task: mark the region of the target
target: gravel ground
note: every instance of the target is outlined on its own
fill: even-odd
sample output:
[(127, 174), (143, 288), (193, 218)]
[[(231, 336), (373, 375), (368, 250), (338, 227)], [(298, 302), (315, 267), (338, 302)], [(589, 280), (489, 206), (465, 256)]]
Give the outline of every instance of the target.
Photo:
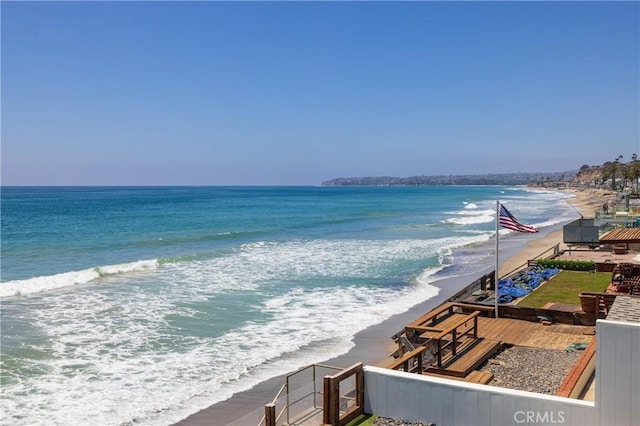
[(513, 347), (503, 351), (489, 361), (482, 367), (480, 371), (488, 371), (494, 374), (494, 378), (488, 385), (547, 394), (555, 394), (565, 376), (575, 364), (583, 351), (568, 352), (564, 350), (551, 350), (535, 348)]

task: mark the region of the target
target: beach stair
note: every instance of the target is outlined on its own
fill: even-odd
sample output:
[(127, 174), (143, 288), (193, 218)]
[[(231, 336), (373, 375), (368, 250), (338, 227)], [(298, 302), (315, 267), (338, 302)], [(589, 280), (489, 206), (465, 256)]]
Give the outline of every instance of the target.
[(494, 377), (493, 373), (487, 371), (483, 371), (473, 370), (465, 377), (465, 381), (475, 383), (483, 384), (487, 384), (492, 381)]
[(434, 374), (458, 377), (466, 377), (474, 370), (495, 354), (501, 347), (500, 342), (483, 338), (479, 338), (468, 341), (470, 342), (460, 348), (455, 356), (449, 354), (442, 358), (442, 367), (437, 367), (435, 364), (427, 368), (425, 372)]

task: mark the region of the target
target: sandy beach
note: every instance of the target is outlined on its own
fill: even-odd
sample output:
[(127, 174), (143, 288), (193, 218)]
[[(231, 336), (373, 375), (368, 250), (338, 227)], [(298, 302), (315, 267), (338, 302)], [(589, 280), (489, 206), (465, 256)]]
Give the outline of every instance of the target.
[[(531, 241), (521, 250), (514, 255), (500, 262), (499, 271), (501, 277), (526, 263), (528, 259), (532, 259), (559, 243), (561, 251), (568, 248), (563, 242), (562, 233), (563, 232), (561, 228), (546, 235)], [(579, 191), (571, 190), (566, 190), (576, 195), (570, 200), (570, 204), (585, 217), (594, 217), (595, 211), (601, 207), (606, 201), (610, 201), (615, 198), (615, 193), (609, 191), (597, 190), (583, 190)]]
[[(357, 334), (354, 340), (355, 346), (347, 353), (338, 357), (324, 361), (323, 364), (339, 367), (346, 367), (360, 361), (366, 364), (383, 364), (395, 347), (390, 337), (415, 318), (439, 305), (470, 283), (452, 279), (438, 282), (441, 291), (437, 296), (415, 306), (404, 313), (392, 317)], [(179, 422), (180, 426), (195, 426), (206, 425), (223, 426), (237, 421), (237, 425), (245, 424), (237, 420), (252, 412), (259, 416), (265, 404), (271, 401), (277, 391), (284, 382), (284, 375), (266, 381), (246, 391), (235, 394), (232, 398), (213, 405)], [(539, 237), (532, 240), (523, 248), (513, 255), (500, 260), (499, 270), (501, 276), (513, 271), (526, 264), (528, 260), (535, 258), (557, 244), (560, 244), (561, 250), (566, 248), (562, 241), (562, 228), (549, 233), (541, 233)], [(576, 196), (568, 201), (585, 217), (593, 217), (595, 210), (601, 207), (605, 201), (611, 201), (616, 195), (612, 192), (597, 190), (568, 190)], [(247, 423), (253, 424), (253, 419)]]

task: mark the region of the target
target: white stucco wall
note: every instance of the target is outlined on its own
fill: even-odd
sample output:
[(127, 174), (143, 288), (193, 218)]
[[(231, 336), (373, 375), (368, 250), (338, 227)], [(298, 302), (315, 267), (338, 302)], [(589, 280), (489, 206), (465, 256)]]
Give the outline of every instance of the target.
[(524, 425), (559, 425), (584, 426), (588, 425), (623, 426), (640, 425), (640, 323), (624, 323), (599, 320), (597, 324), (596, 379), (596, 401), (592, 402), (463, 382), (369, 366), (365, 366), (365, 412), (416, 422), (433, 423), (438, 426), (463, 425), (477, 426)]
[(596, 332), (597, 338), (596, 363), (596, 392), (595, 397), (600, 425), (606, 425), (617, 426), (640, 425), (640, 323), (629, 323), (598, 320)]
[(597, 424), (594, 403), (559, 397), (444, 379), (374, 367), (365, 367), (365, 412), (374, 413), (384, 417), (398, 418), (414, 422), (434, 423), (438, 426), (454, 425), (487, 426), (509, 425), (558, 424), (582, 426)]

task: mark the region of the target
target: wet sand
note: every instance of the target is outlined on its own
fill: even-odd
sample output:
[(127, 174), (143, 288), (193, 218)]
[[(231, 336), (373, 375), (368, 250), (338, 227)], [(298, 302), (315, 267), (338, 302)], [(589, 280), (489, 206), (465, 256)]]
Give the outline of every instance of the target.
[[(347, 367), (357, 362), (373, 365), (382, 365), (387, 361), (389, 356), (395, 349), (391, 336), (417, 317), (445, 302), (470, 283), (469, 277), (444, 279), (434, 284), (441, 289), (437, 296), (415, 306), (403, 313), (392, 317), (379, 324), (359, 332), (354, 339), (355, 346), (346, 354), (322, 362), (322, 364), (340, 367)], [(176, 424), (182, 426), (224, 426), (234, 422), (238, 425), (249, 424), (257, 424), (265, 404), (271, 401), (286, 379), (284, 375), (263, 382), (248, 390), (235, 394), (232, 398), (215, 404), (188, 417)], [(533, 239), (517, 253), (505, 256), (504, 260), (500, 259), (499, 271), (501, 276), (519, 268), (557, 244), (560, 244), (561, 250), (567, 248), (562, 242), (562, 228)], [(614, 199), (615, 194), (610, 192), (589, 190), (580, 191), (566, 190), (576, 195), (569, 202), (585, 217), (593, 217), (596, 209), (600, 208), (605, 201)], [(491, 264), (488, 269), (494, 269)]]

